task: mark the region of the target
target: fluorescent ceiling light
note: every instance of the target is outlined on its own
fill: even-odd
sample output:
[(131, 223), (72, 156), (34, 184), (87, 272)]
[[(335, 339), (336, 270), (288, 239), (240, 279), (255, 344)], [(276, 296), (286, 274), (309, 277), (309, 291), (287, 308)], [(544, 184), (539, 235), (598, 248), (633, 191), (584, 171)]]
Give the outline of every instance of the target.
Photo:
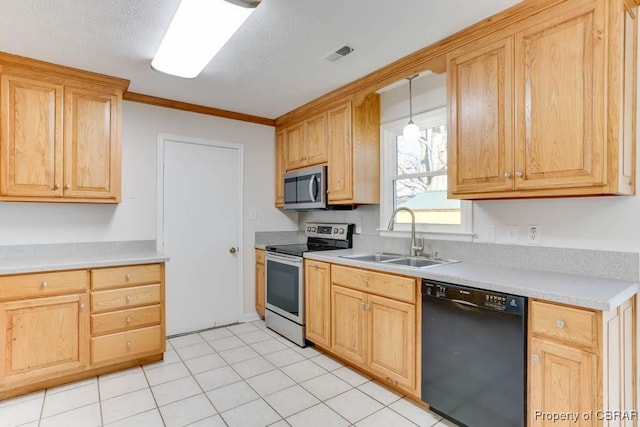
[(227, 0), (182, 0), (180, 5), (173, 19), (151, 64), (154, 69), (169, 74), (186, 78), (193, 78), (197, 76), (232, 36), (247, 18), (259, 3), (259, 1)]

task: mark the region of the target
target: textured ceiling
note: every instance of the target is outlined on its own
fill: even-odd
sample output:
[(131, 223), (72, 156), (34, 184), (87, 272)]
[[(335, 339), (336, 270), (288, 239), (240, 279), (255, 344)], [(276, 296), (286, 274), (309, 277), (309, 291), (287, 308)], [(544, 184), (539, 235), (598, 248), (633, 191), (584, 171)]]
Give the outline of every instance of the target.
[[(150, 62), (178, 5), (180, 0), (3, 0), (0, 9), (0, 50), (20, 55), (124, 78), (131, 80), (130, 91), (271, 118), (275, 118), (297, 107), (510, 6), (519, 1), (512, 0), (264, 0), (235, 35), (197, 78), (186, 80), (161, 74), (150, 69)], [(345, 44), (355, 47), (355, 52), (335, 62), (321, 60), (325, 55)]]

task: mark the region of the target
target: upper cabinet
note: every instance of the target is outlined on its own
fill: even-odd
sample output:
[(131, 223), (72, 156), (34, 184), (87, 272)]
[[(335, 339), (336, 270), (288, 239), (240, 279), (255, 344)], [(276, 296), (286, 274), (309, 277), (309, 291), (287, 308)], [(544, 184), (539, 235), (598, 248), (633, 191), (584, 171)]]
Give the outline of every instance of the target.
[(290, 125), (285, 124), (277, 128), (275, 142), (276, 186), (275, 203), (278, 207), (283, 206), (283, 193), (284, 173), (290, 170), (317, 164), (327, 164), (328, 174), (328, 203), (334, 205), (379, 204), (380, 124), (380, 102), (379, 95), (373, 93), (356, 103), (350, 98), (340, 103), (334, 104), (326, 110), (315, 111), (307, 118)]
[(128, 85), (127, 81), (0, 53), (0, 200), (15, 201), (119, 203), (120, 199), (120, 145), (122, 94)]
[(449, 198), (473, 199), (620, 194), (635, 194), (635, 81), (636, 59), (636, 6), (626, 0), (581, 0), (559, 4), (521, 22), (516, 26), (463, 46), (447, 55), (450, 136), (449, 145)]
[(326, 122), (326, 113), (324, 112), (307, 119), (286, 129), (287, 141), (287, 165), (286, 170), (291, 170), (299, 168), (323, 163), (327, 161)]

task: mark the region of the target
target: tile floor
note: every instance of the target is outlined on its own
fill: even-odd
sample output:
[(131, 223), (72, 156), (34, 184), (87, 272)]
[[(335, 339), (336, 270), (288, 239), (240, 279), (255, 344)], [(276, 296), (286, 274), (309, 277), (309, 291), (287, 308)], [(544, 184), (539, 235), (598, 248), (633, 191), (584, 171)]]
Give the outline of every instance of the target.
[(0, 402), (0, 427), (99, 426), (238, 426), (242, 427), (263, 426), (325, 426), (423, 426), (454, 427), (451, 423), (417, 405), (311, 347), (300, 348), (264, 327), (264, 321), (256, 321), (168, 339), (164, 361), (111, 374), (96, 377)]

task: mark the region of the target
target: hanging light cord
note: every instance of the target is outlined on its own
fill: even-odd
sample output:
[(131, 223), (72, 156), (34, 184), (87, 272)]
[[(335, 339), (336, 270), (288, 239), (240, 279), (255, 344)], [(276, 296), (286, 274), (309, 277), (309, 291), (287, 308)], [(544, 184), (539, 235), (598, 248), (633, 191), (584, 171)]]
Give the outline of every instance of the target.
[(410, 119), (409, 123), (413, 123), (412, 116), (412, 81), (415, 76), (413, 76), (407, 79), (409, 79), (409, 88), (410, 96), (409, 94), (410, 108)]

